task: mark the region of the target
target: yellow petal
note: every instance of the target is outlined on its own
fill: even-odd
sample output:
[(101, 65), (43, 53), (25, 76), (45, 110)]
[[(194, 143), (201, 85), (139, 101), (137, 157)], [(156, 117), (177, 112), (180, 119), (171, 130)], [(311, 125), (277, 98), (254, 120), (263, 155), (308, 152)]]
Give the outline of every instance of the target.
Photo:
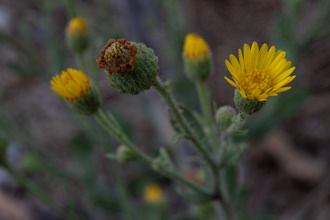
[(238, 88), (237, 84), (231, 80), (226, 77), (224, 77), (231, 85), (237, 88)]

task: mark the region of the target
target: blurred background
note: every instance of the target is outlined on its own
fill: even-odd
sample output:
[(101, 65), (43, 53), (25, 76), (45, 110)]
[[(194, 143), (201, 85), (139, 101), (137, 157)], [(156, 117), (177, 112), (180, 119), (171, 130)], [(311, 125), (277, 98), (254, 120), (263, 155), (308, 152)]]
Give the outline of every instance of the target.
[[(161, 79), (173, 81), (175, 98), (199, 112), (198, 101), (194, 85), (184, 76), (181, 58), (183, 41), (186, 33), (195, 32), (204, 37), (211, 47), (214, 58), (215, 71), (209, 81), (213, 100), (218, 105), (233, 105), (233, 87), (224, 81), (224, 76), (229, 74), (224, 64), (230, 53), (237, 55), (237, 50), (245, 43), (267, 43), (287, 52), (287, 58), (294, 62), (296, 78), (290, 91), (271, 99), (262, 111), (248, 121), (249, 132), (246, 138), (236, 141), (249, 141), (249, 147), (240, 160), (240, 182), (243, 188), (242, 202), (240, 209), (242, 219), (278, 220), (330, 220), (330, 0), (324, 0), (79, 0), (74, 1), (26, 0), (0, 0), (0, 142), (8, 144), (6, 157), (16, 170), (63, 208), (67, 212), (75, 211), (81, 219), (141, 219), (145, 220), (170, 219), (217, 219), (214, 206), (194, 205), (177, 193), (178, 184), (157, 174), (139, 162), (119, 163), (105, 159), (105, 153), (114, 152), (118, 145), (93, 120), (73, 113), (69, 107), (51, 91), (49, 81), (52, 76), (69, 67), (78, 68), (74, 55), (67, 48), (65, 42), (65, 28), (74, 13), (84, 18), (89, 26), (90, 47), (84, 55), (85, 64), (100, 85), (104, 108), (113, 112), (135, 143), (151, 155), (156, 155), (159, 146), (165, 146), (172, 150), (178, 166), (182, 172), (193, 178), (199, 178), (199, 170), (189, 165), (186, 155), (190, 153), (185, 141), (173, 146), (171, 140), (174, 133), (169, 123), (166, 106), (153, 89), (149, 90), (138, 96), (123, 95), (110, 88), (103, 71), (98, 71), (95, 60), (99, 57), (99, 51), (109, 38), (125, 38), (131, 41), (140, 41), (154, 49), (159, 58)], [(56, 220), (64, 219), (46, 204), (20, 186), (5, 169), (0, 169), (0, 220)], [(163, 199), (162, 206), (147, 198), (145, 190), (152, 184), (158, 185), (157, 198)], [(129, 212), (134, 212), (134, 218), (129, 217)]]

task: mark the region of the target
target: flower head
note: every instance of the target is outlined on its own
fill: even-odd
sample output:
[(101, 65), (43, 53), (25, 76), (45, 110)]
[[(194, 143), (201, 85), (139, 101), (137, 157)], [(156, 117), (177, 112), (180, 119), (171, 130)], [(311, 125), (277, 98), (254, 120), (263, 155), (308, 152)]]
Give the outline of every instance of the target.
[(67, 101), (67, 103), (80, 113), (89, 115), (95, 113), (98, 109), (100, 105), (100, 98), (99, 94), (95, 88), (93, 87), (88, 78), (82, 71), (70, 68), (69, 67), (66, 71), (62, 71), (61, 75), (57, 75), (50, 81), (52, 90), (53, 90), (59, 95)]
[(204, 39), (198, 35), (194, 33), (191, 33), (187, 35), (184, 41), (184, 56), (191, 60), (197, 60), (195, 59), (205, 58), (210, 52), (209, 46), (208, 45)]
[(163, 202), (164, 200), (164, 195), (162, 190), (159, 186), (155, 184), (150, 184), (152, 185), (149, 185), (145, 188), (143, 196), (144, 201), (151, 204), (158, 204)]
[(87, 95), (89, 90), (91, 86), (88, 77), (81, 71), (75, 69), (69, 68), (65, 71), (62, 71), (61, 75), (57, 75), (50, 81), (52, 86), (51, 85), (52, 90), (53, 90), (62, 97), (67, 100), (78, 100), (82, 98)]
[(89, 43), (88, 42), (88, 28), (87, 24), (83, 18), (79, 17), (74, 17), (76, 18), (71, 19), (67, 26), (66, 31), (66, 43), (70, 50), (76, 53), (80, 53), (84, 52), (87, 48)]
[(68, 27), (67, 27), (69, 32), (73, 33), (82, 32), (86, 32), (88, 28), (86, 21), (82, 18), (80, 17), (76, 17), (72, 19), (71, 19), (68, 25)]
[(107, 70), (109, 74), (112, 74), (113, 72), (118, 73), (125, 73), (131, 71), (135, 68), (136, 60), (135, 56), (137, 52), (137, 48), (135, 45), (131, 45), (131, 43), (124, 39), (118, 39), (117, 41), (111, 38), (100, 52), (101, 53), (100, 57), (97, 61), (99, 68), (103, 68)]
[(239, 61), (232, 53), (229, 57), (231, 62), (227, 60), (225, 61), (227, 68), (231, 74), (233, 80), (231, 80), (226, 77), (225, 78), (228, 82), (239, 90), (241, 96), (245, 99), (260, 101), (266, 101), (271, 96), (275, 96), (279, 93), (290, 89), (292, 87), (283, 87), (292, 81), (296, 77), (289, 75), (294, 71), (295, 67), (291, 67), (291, 61), (287, 61), (285, 58), (286, 52), (280, 50), (276, 51), (273, 45), (269, 50), (267, 44), (263, 44), (259, 51), (257, 42), (253, 42), (251, 49), (248, 44), (244, 44), (243, 53), (239, 48), (238, 53)]
[(159, 69), (158, 62), (158, 57), (155, 55), (153, 50), (142, 43), (130, 42), (124, 39), (110, 39), (99, 53), (101, 53), (100, 58), (96, 60), (98, 67), (106, 70), (108, 74), (107, 75), (111, 86), (121, 91), (121, 92), (135, 95), (150, 88), (154, 84)]
[(189, 78), (193, 81), (204, 81), (208, 79), (212, 72), (212, 55), (208, 45), (204, 39), (195, 33), (192, 33), (187, 35), (184, 42), (183, 55), (184, 66), (185, 72)]

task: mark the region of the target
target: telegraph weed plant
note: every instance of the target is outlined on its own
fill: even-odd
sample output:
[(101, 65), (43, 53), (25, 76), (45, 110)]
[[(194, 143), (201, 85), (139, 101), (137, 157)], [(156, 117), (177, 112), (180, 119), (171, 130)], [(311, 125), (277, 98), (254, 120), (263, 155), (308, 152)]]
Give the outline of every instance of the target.
[[(19, 185), (37, 197), (62, 219), (71, 220), (108, 219), (108, 213), (113, 219), (142, 220), (267, 220), (274, 218), (254, 217), (255, 212), (248, 216), (243, 204), (246, 200), (247, 189), (241, 179), (239, 161), (249, 145), (247, 136), (253, 131), (253, 124), (261, 124), (274, 115), (282, 106), (277, 96), (282, 93), (291, 94), (298, 90), (292, 86), (296, 76), (294, 55), (304, 47), (298, 44), (294, 47), (291, 41), (282, 43), (265, 43), (255, 39), (249, 40), (237, 38), (243, 43), (236, 48), (227, 46), (217, 48), (209, 38), (198, 33), (180, 33), (180, 39), (175, 42), (175, 47), (181, 51), (172, 51), (181, 73), (163, 76), (164, 72), (173, 70), (163, 66), (163, 57), (158, 47), (146, 38), (127, 34), (124, 38), (104, 22), (94, 24), (88, 22), (88, 16), (78, 12), (74, 0), (66, 0), (67, 8), (70, 15), (61, 28), (64, 48), (72, 58), (72, 64), (64, 58), (57, 69), (49, 67), (43, 81), (54, 99), (65, 107), (60, 109), (68, 110), (70, 116), (77, 124), (77, 135), (70, 142), (71, 151), (77, 163), (68, 165), (72, 170), (61, 169), (45, 157), (34, 152), (24, 159), (24, 166), (28, 171), (39, 170), (51, 173), (77, 187), (75, 193), (83, 195), (72, 200), (68, 190), (68, 201), (53, 200), (53, 196), (44, 191), (43, 187), (28, 180), (7, 158), (10, 141), (7, 134), (0, 131), (0, 163)], [(170, 139), (160, 146), (149, 133), (146, 142), (153, 147), (141, 146), (145, 143), (134, 136), (138, 132), (134, 126), (130, 127), (135, 121), (126, 120), (126, 110), (135, 112), (137, 108), (135, 100), (142, 100), (147, 102), (142, 104), (147, 113), (149, 93), (163, 109), (156, 113), (162, 116), (161, 120), (151, 114), (139, 121), (149, 123)], [(196, 100), (194, 107), (187, 100), (178, 98), (175, 86), (180, 77), (195, 93), (190, 95)], [(229, 92), (216, 97), (211, 91), (208, 83), (213, 77), (219, 77)], [(109, 105), (109, 94), (114, 95), (116, 100), (126, 100), (124, 109), (119, 109), (115, 102)], [(96, 174), (94, 161), (103, 172), (110, 172), (111, 178)], [(265, 125), (265, 130), (276, 125), (284, 113)], [(60, 188), (66, 195), (67, 185), (63, 183)], [(111, 11), (103, 10), (99, 15), (105, 17)], [(227, 104), (219, 106), (219, 99), (230, 97), (222, 102)], [(34, 162), (37, 156), (43, 159), (39, 164)], [(134, 180), (134, 184), (125, 179), (127, 175)], [(185, 210), (181, 213), (171, 213), (175, 210)], [(294, 100), (291, 96), (283, 105)], [(219, 70), (219, 61), (225, 71)], [(272, 109), (264, 115), (269, 105)], [(51, 114), (60, 115), (55, 109)], [(147, 39), (144, 43), (135, 39)], [(168, 128), (161, 127), (166, 121)], [(102, 5), (103, 0), (98, 0), (98, 4)]]
[[(134, 160), (143, 162), (159, 173), (181, 183), (184, 187), (180, 193), (194, 202), (212, 203), (217, 202), (222, 208), (222, 219), (237, 220), (237, 200), (238, 184), (232, 183), (236, 188), (229, 190), (231, 187), (226, 179), (230, 168), (235, 167), (240, 156), (244, 151), (244, 145), (233, 142), (233, 136), (243, 132), (242, 127), (249, 116), (258, 112), (266, 103), (269, 97), (274, 96), (291, 88), (286, 86), (296, 77), (292, 74), (295, 69), (285, 57), (286, 53), (264, 43), (260, 49), (254, 41), (252, 45), (244, 44), (243, 51), (238, 49), (238, 60), (232, 53), (225, 62), (232, 79), (225, 77), (229, 84), (236, 88), (232, 95), (237, 108), (229, 106), (222, 106), (212, 112), (210, 94), (205, 82), (213, 73), (213, 58), (211, 49), (204, 39), (195, 33), (186, 35), (182, 54), (185, 72), (187, 76), (196, 86), (202, 111), (202, 115), (177, 102), (172, 95), (170, 85), (164, 83), (158, 75), (159, 68), (158, 59), (153, 50), (140, 42), (131, 42), (125, 39), (110, 39), (100, 51), (100, 56), (97, 60), (98, 67), (107, 75), (109, 85), (123, 93), (136, 95), (150, 88), (154, 89), (164, 101), (168, 108), (172, 126), (175, 131), (177, 139), (185, 139), (190, 142), (200, 157), (198, 162), (202, 170), (207, 174), (204, 181), (198, 181), (190, 176), (184, 175), (180, 172), (166, 148), (159, 148), (159, 155), (151, 156), (134, 143), (129, 138), (114, 115), (108, 109), (105, 113), (100, 103), (100, 95), (94, 87), (94, 83), (82, 71), (69, 68), (60, 75), (55, 76), (51, 82), (53, 90), (78, 112), (84, 114), (93, 115), (99, 124), (114, 138), (121, 144), (115, 153), (108, 153), (108, 158), (123, 162)], [(69, 39), (73, 33), (76, 39), (67, 41), (73, 52), (80, 51), (75, 47), (85, 48), (81, 45), (88, 43), (84, 39), (76, 38), (76, 28), (75, 22), (83, 24), (82, 18), (76, 18), (69, 24), (68, 35)], [(145, 189), (144, 198), (148, 203), (162, 203), (165, 197), (159, 186), (151, 185)], [(83, 25), (83, 33), (86, 27)]]

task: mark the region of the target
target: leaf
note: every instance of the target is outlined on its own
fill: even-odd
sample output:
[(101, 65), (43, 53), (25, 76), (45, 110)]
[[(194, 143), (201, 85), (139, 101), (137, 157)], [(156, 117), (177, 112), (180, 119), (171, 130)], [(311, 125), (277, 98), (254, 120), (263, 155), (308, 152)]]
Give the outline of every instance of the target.
[(176, 144), (180, 139), (185, 137), (185, 134), (179, 133), (175, 134), (172, 138), (172, 142), (171, 140), (172, 144)]

